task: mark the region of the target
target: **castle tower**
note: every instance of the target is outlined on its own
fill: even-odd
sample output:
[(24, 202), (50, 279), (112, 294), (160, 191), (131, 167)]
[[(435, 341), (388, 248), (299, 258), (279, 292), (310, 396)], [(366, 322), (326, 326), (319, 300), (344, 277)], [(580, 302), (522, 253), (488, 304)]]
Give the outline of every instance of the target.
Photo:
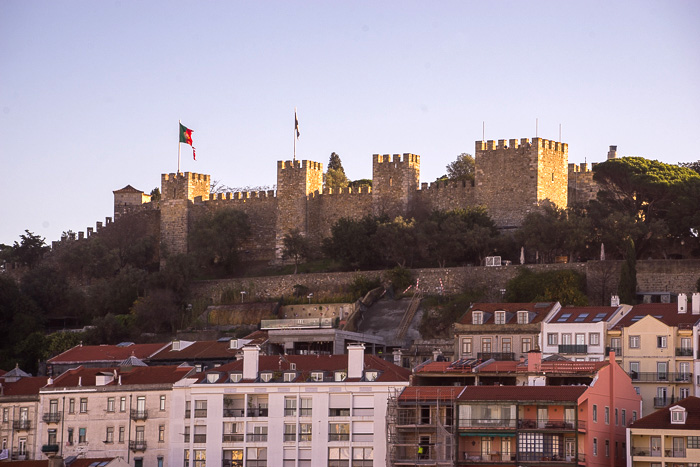
[(296, 228), (305, 235), (309, 235), (309, 204), (308, 195), (317, 191), (321, 192), (323, 188), (323, 163), (305, 160), (300, 161), (277, 161), (277, 202), (276, 225), (276, 257), (281, 258), (284, 235)]
[(151, 195), (146, 194), (142, 191), (135, 188), (130, 185), (128, 185), (121, 189), (113, 191), (114, 199), (114, 218), (115, 222), (119, 217), (136, 209), (142, 205), (151, 201)]
[(160, 204), (161, 216), (160, 226), (161, 244), (165, 250), (161, 252), (161, 263), (166, 255), (187, 253), (188, 246), (189, 220), (190, 207), (195, 198), (200, 198), (208, 201), (210, 192), (210, 175), (187, 172), (183, 173), (161, 174), (161, 200)]
[(385, 155), (373, 154), (372, 210), (374, 215), (380, 215), (385, 214), (393, 218), (400, 215), (406, 216), (419, 187), (420, 163), (420, 155), (405, 153), (402, 158), (401, 154)]
[(568, 144), (533, 137), (531, 143), (526, 137), (519, 141), (515, 139), (492, 141), (477, 141), (475, 153), (475, 186), (477, 203), (486, 206), (496, 225), (502, 228), (519, 227), (528, 213), (539, 208), (546, 200), (561, 208), (567, 208)]

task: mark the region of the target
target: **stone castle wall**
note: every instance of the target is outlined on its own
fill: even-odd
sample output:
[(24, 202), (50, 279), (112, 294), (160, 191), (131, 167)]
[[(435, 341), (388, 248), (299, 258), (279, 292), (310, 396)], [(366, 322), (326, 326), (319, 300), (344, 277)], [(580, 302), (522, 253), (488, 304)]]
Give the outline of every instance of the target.
[[(597, 184), (593, 179), (594, 172), (588, 169), (588, 165), (584, 162), (579, 165), (569, 163), (567, 184), (568, 192), (568, 200), (570, 204), (580, 203), (585, 204), (592, 200), (596, 199), (597, 193), (599, 189)], [(593, 164), (593, 168), (597, 164)]]

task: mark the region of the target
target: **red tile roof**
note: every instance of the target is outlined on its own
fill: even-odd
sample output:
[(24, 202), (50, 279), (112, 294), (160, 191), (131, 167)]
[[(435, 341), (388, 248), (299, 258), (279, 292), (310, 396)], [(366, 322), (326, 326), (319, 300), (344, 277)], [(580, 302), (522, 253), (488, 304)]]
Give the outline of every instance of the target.
[(76, 363), (99, 362), (115, 362), (119, 363), (124, 360), (133, 355), (140, 359), (147, 359), (157, 352), (169, 345), (168, 343), (157, 343), (155, 344), (135, 344), (126, 346), (108, 345), (87, 346), (79, 345), (72, 348), (48, 360), (47, 364), (65, 364)]
[(121, 385), (150, 384), (172, 384), (186, 377), (189, 373), (193, 371), (193, 367), (185, 366), (165, 366), (143, 367), (133, 367), (126, 371), (122, 368), (87, 368), (82, 366), (67, 371), (56, 378), (52, 385), (46, 386), (49, 388), (76, 387), (80, 384), (82, 386), (96, 386), (96, 375), (103, 373), (112, 374), (116, 371), (118, 376), (106, 386), (115, 386), (119, 384), (119, 376), (121, 376)]
[[(691, 396), (678, 402), (639, 419), (630, 425), (630, 428), (646, 428), (671, 430), (700, 430), (700, 398)], [(685, 424), (671, 423), (670, 408), (678, 405), (685, 408), (687, 413)]]
[(459, 395), (464, 390), (463, 386), (411, 386), (404, 388), (398, 399), (400, 402), (423, 401), (455, 401)]
[(553, 309), (557, 302), (543, 302), (541, 303), (475, 303), (462, 317), (458, 323), (468, 325), (472, 324), (472, 311), (481, 311), (485, 313), (483, 320), (483, 324), (494, 324), (494, 317), (495, 311), (507, 311), (506, 324), (517, 324), (517, 319), (514, 315), (519, 311), (527, 311), (532, 314), (529, 321), (531, 323), (540, 322)]
[(623, 317), (618, 322), (615, 327), (617, 328), (630, 326), (640, 319), (648, 315), (651, 315), (668, 326), (674, 326), (678, 327), (689, 328), (700, 320), (700, 315), (694, 315), (688, 312), (682, 314), (678, 313), (677, 303), (653, 303), (649, 304), (642, 304), (636, 305)]
[[(584, 307), (562, 307), (553, 317), (550, 322), (551, 324), (564, 323), (591, 323), (600, 314), (600, 318), (595, 322), (609, 320), (614, 313), (620, 308), (616, 306), (588, 306)], [(569, 317), (563, 321), (558, 321), (565, 314), (569, 314)], [(581, 316), (578, 320), (575, 319)], [(586, 315), (585, 317), (581, 315)]]
[(564, 402), (575, 402), (589, 388), (586, 386), (467, 386), (463, 392), (459, 395), (458, 400), (463, 402), (466, 401), (541, 401)]
[(150, 361), (178, 360), (180, 361), (214, 359), (234, 359), (236, 354), (241, 350), (237, 348), (231, 349), (229, 341), (195, 341), (180, 350), (172, 350), (172, 343), (167, 346), (150, 357)]
[(39, 390), (47, 384), (48, 378), (44, 376), (40, 377), (24, 377), (15, 382), (6, 382), (2, 381), (2, 393), (4, 396), (35, 395), (39, 395)]

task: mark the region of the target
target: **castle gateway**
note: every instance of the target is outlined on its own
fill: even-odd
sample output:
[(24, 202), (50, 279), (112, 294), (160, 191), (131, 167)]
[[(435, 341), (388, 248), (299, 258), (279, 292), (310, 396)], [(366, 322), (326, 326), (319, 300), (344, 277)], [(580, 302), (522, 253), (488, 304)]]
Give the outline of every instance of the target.
[[(340, 217), (360, 218), (366, 215), (408, 216), (420, 210), (447, 210), (483, 205), (500, 229), (518, 228), (528, 213), (539, 208), (546, 199), (562, 209), (567, 206), (569, 175), (568, 144), (538, 138), (517, 140), (477, 141), (475, 151), (475, 184), (456, 182), (420, 183), (420, 156), (414, 154), (372, 155), (372, 187), (335, 189), (323, 188), (323, 164), (306, 160), (277, 162), (277, 191), (242, 192), (210, 194), (211, 176), (189, 172), (161, 175), (161, 199), (159, 204), (150, 202), (147, 196), (129, 186), (115, 192), (114, 220), (121, 215), (145, 209), (160, 210), (160, 242), (168, 253), (186, 253), (189, 228), (206, 212), (223, 208), (234, 208), (247, 213), (250, 219), (252, 234), (244, 247), (246, 260), (273, 260), (281, 257), (282, 236), (296, 228), (315, 242), (330, 235), (331, 227)], [(575, 177), (590, 176), (591, 172), (575, 167)]]

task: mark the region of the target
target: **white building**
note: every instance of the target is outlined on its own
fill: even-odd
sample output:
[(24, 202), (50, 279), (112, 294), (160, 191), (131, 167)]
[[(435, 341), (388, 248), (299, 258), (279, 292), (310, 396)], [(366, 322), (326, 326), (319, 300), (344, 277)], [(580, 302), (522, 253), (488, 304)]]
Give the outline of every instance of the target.
[(257, 346), (245, 346), (243, 359), (179, 382), (173, 386), (171, 422), (169, 432), (169, 457), (173, 466), (197, 467), (212, 466), (292, 466), (299, 467), (332, 466), (369, 466), (378, 467), (386, 465), (386, 419), (387, 401), (390, 391), (408, 386), (410, 371), (371, 355), (365, 355), (363, 344), (348, 345), (348, 355), (295, 355), (261, 356)]
[(563, 307), (554, 314), (549, 316), (543, 321), (540, 346), (543, 359), (557, 354), (575, 361), (604, 361), (607, 355), (606, 348), (607, 330), (619, 320), (631, 307), (627, 305), (619, 306), (581, 307)]

